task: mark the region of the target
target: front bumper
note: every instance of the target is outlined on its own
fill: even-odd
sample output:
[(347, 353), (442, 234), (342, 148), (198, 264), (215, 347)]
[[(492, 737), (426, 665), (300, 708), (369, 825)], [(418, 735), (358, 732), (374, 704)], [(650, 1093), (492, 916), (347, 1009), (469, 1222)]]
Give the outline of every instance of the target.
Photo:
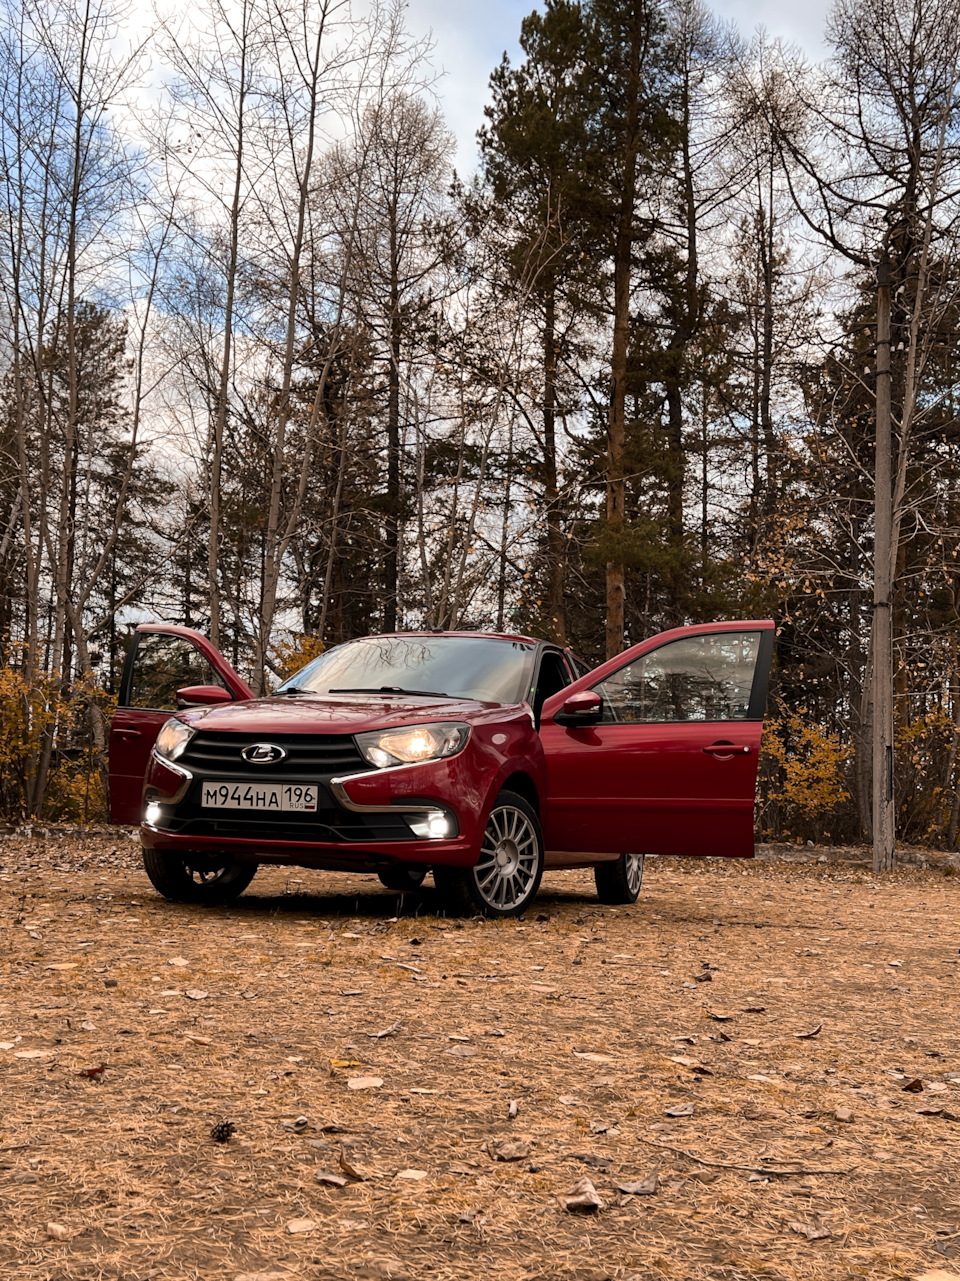
[[(463, 759), (469, 747), (449, 760), (350, 774), (270, 775), (270, 782), (308, 782), (320, 788), (319, 811), (309, 814), (202, 808), (200, 798), (203, 781), (225, 781), (230, 774), (152, 757), (145, 780), (143, 805), (148, 816), (141, 824), (141, 838), (144, 848), (340, 870), (362, 870), (399, 864), (471, 866), (475, 861), (482, 833), (483, 804), (469, 780), (473, 772)], [(412, 825), (437, 812), (446, 815), (449, 835), (439, 838), (418, 836)]]

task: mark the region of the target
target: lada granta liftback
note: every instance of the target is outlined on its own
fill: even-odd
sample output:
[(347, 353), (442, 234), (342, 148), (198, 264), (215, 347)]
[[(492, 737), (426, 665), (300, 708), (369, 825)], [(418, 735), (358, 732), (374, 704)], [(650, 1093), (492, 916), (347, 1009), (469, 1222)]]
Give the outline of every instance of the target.
[(644, 854), (752, 857), (754, 789), (774, 631), (770, 620), (716, 623), (675, 629), (638, 644), (590, 672), (566, 650), (528, 637), (464, 632), (405, 633), (368, 637), (338, 645), (305, 666), (268, 697), (258, 698), (205, 637), (183, 626), (138, 626), (126, 662), (110, 743), (111, 809), (116, 823), (139, 823), (146, 871), (157, 890), (173, 900), (220, 904), (242, 893), (261, 863), (374, 873), (392, 890), (414, 889), (429, 871), (453, 911), (506, 917), (523, 911), (535, 897), (544, 870), (592, 866), (603, 902), (631, 903), (640, 891)]

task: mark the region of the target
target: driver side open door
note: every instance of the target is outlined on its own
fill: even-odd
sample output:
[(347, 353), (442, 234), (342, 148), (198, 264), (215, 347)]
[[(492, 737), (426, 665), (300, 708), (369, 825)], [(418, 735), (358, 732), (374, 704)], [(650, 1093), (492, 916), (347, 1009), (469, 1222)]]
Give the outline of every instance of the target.
[(774, 639), (774, 622), (764, 620), (709, 624), (675, 629), (636, 645), (546, 700), (540, 730), (547, 766), (547, 796), (542, 817), (547, 850), (615, 855), (622, 853), (752, 857), (754, 852), (754, 802), (758, 760)]
[(252, 699), (254, 693), (208, 638), (187, 627), (160, 624), (140, 624), (134, 632), (124, 666), (117, 709), (110, 725), (109, 774), (111, 822), (121, 824), (139, 824), (143, 779), (156, 737), (165, 721), (184, 705), (176, 692), (190, 686), (219, 686), (232, 702)]

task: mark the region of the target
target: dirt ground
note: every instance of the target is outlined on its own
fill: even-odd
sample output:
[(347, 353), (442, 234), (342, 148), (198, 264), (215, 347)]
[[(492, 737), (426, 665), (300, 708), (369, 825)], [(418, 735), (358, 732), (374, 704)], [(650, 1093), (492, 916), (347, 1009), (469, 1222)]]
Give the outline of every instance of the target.
[[(960, 1275), (960, 1043), (958, 996), (960, 878), (915, 866), (882, 881), (854, 862), (649, 862), (641, 900), (630, 909), (599, 906), (589, 872), (550, 876), (525, 921), (460, 922), (439, 917), (432, 889), (400, 899), (371, 878), (270, 869), (229, 909), (169, 905), (150, 889), (132, 840), (114, 837), (0, 840), (0, 1276), (21, 1279), (170, 1278), (439, 1279), (785, 1279)], [(603, 1208), (569, 1211), (559, 1200), (588, 1177)], [(208, 1133), (222, 1119), (237, 1127), (224, 1144)]]

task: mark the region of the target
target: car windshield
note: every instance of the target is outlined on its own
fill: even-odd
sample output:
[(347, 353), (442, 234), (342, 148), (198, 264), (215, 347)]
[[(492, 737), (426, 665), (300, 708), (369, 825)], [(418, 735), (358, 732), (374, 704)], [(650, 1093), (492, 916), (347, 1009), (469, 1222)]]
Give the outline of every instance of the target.
[(338, 693), (428, 694), (498, 703), (520, 703), (528, 694), (534, 653), (533, 644), (490, 637), (424, 636), (369, 637), (339, 645), (308, 664), (280, 687), (276, 693), (288, 693), (295, 690), (321, 694)]

